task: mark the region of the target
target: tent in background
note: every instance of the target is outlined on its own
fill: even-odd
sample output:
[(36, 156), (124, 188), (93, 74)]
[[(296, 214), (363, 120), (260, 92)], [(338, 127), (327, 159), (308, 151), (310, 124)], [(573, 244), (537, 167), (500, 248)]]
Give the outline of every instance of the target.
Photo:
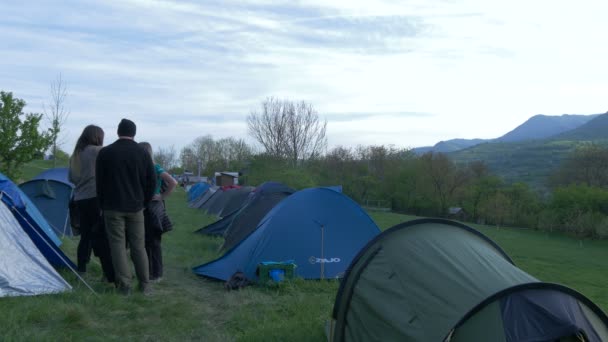
[(225, 202), (222, 207), (217, 216), (223, 217), (228, 216), (233, 213), (239, 210), (239, 209), (249, 197), (254, 188), (249, 186), (243, 186), (243, 187), (235, 189), (230, 190), (225, 194), (226, 198)]
[(253, 232), (224, 255), (218, 259), (194, 268), (194, 272), (199, 275), (227, 281), (236, 271), (242, 271), (251, 280), (257, 279), (256, 271), (259, 264), (265, 262), (293, 260), (297, 264), (296, 275), (307, 279), (340, 278), (352, 259), (366, 243), (380, 233), (379, 228), (361, 207), (346, 196), (333, 190), (322, 188), (312, 188), (296, 192), (279, 203), (264, 217)]
[(253, 194), (232, 220), (225, 230), (224, 237), (224, 242), (220, 249), (226, 251), (231, 249), (243, 240), (257, 228), (264, 217), (279, 203), (297, 191), (280, 183), (276, 182), (265, 182), (255, 189)]
[(55, 168), (46, 170), (35, 177), (31, 180), (20, 184), (19, 187), (29, 198), (33, 202), (49, 223), (56, 233), (62, 236), (73, 236), (69, 218), (69, 203), (72, 196), (73, 184), (68, 181), (68, 168)]
[(191, 203), (190, 201), (188, 205), (191, 208), (201, 208), (213, 195), (217, 190), (219, 188), (216, 186), (210, 186), (197, 198), (193, 199)]
[(231, 185), (229, 186), (223, 186), (218, 188), (216, 192), (199, 208), (204, 211), (209, 215), (218, 215), (221, 210), (230, 197), (225, 195), (229, 192), (235, 189), (241, 188), (237, 185)]
[(216, 215), (221, 217), (220, 213), (228, 202), (229, 202), (233, 195), (236, 194), (236, 190), (240, 189), (240, 186), (223, 186), (218, 191), (212, 199), (208, 202), (207, 211), (207, 215)]
[[(49, 263), (39, 250), (13, 215), (4, 199), (0, 204), (0, 297), (9, 296), (15, 296), (36, 295), (63, 292), (72, 288), (57, 272)], [(7, 196), (4, 192), (0, 192), (0, 196)]]
[(286, 197), (295, 192), (295, 190), (277, 182), (265, 182), (254, 189), (238, 211), (198, 230), (197, 232), (209, 235), (224, 235), (225, 239), (222, 249), (227, 250), (234, 246), (248, 235), (255, 229), (262, 218), (278, 203)]
[(400, 224), (384, 232), (368, 243), (352, 262), (341, 284), (335, 303), (329, 337), (330, 341), (367, 341), (371, 340), (410, 341), (448, 341), (452, 342), (477, 341), (608, 341), (608, 318), (596, 305), (579, 293), (564, 286), (541, 282), (515, 266), (502, 249), (488, 238), (466, 225), (442, 219), (421, 219)]
[(62, 167), (56, 168), (47, 169), (43, 171), (32, 179), (42, 179), (53, 180), (70, 185), (71, 187), (75, 187), (69, 180), (69, 172), (68, 168)]
[(188, 203), (191, 203), (205, 193), (210, 186), (208, 183), (204, 182), (200, 182), (189, 188), (187, 195), (187, 199)]
[(209, 214), (209, 210), (213, 207), (218, 200), (220, 200), (224, 192), (222, 188), (220, 186), (208, 199), (203, 205), (199, 207), (204, 213)]

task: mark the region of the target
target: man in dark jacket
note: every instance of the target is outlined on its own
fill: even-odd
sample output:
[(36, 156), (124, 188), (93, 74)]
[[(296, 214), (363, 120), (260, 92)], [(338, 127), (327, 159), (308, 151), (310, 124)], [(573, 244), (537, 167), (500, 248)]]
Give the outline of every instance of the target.
[(156, 185), (156, 176), (154, 166), (150, 155), (133, 140), (136, 132), (136, 124), (127, 119), (122, 119), (117, 130), (119, 139), (112, 144), (101, 149), (98, 155), (96, 163), (96, 182), (97, 196), (104, 214), (106, 229), (110, 244), (113, 265), (115, 270), (116, 287), (124, 294), (131, 294), (131, 273), (126, 248), (127, 241), (131, 252), (131, 256), (139, 283), (139, 289), (145, 294), (150, 294), (148, 260), (145, 248), (145, 235), (143, 210), (147, 203), (152, 199)]

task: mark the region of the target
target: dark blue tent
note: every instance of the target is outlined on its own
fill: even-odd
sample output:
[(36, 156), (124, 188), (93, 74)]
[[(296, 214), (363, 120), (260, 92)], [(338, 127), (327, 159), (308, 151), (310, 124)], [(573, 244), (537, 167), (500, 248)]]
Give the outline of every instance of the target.
[(250, 194), (239, 210), (205, 227), (201, 228), (198, 232), (209, 235), (224, 235), (225, 241), (222, 249), (227, 250), (232, 248), (252, 232), (258, 225), (262, 218), (278, 203), (288, 196), (295, 192), (295, 190), (280, 183), (270, 181), (262, 184), (254, 189)]
[(56, 168), (44, 171), (29, 181), (19, 185), (20, 189), (26, 194), (44, 216), (56, 233), (62, 236), (71, 236), (73, 235), (69, 219), (69, 202), (72, 196), (73, 184), (68, 181), (68, 168)]
[(190, 208), (198, 208), (203, 209), (203, 206), (212, 198), (214, 194), (218, 191), (219, 187), (215, 186), (210, 186), (202, 195), (192, 201), (189, 205)]
[(223, 206), (217, 216), (223, 217), (228, 216), (234, 213), (239, 210), (249, 197), (251, 193), (254, 188), (249, 186), (245, 186), (238, 189), (233, 189), (225, 193), (224, 197), (227, 197)]
[(54, 180), (62, 183), (70, 185), (71, 187), (75, 187), (69, 180), (68, 172), (68, 168), (52, 168), (43, 171), (33, 178), (33, 180), (38, 179)]
[(3, 203), (9, 208), (23, 229), (34, 243), (50, 264), (54, 266), (63, 266), (75, 269), (75, 265), (71, 261), (58, 247), (61, 243), (47, 222), (34, 205), (30, 202), (28, 197), (9, 179), (0, 172), (0, 196)]
[(341, 277), (353, 258), (365, 244), (381, 232), (379, 228), (361, 207), (345, 195), (326, 188), (312, 188), (297, 192), (283, 200), (270, 211), (261, 221), (254, 232), (219, 259), (199, 266), (192, 269), (196, 274), (221, 280), (228, 280), (236, 271), (242, 271), (250, 279), (257, 279), (256, 271), (259, 264), (265, 262), (293, 260), (297, 264), (296, 275), (308, 279), (336, 278)]

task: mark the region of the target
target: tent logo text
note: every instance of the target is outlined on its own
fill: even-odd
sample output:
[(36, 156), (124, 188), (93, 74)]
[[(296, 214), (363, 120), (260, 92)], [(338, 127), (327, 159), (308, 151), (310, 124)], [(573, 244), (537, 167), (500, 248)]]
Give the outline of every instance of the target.
[(331, 258), (330, 259), (324, 258), (319, 258), (312, 256), (309, 258), (309, 262), (312, 264), (323, 263), (337, 263), (341, 262), (341, 259), (337, 257)]

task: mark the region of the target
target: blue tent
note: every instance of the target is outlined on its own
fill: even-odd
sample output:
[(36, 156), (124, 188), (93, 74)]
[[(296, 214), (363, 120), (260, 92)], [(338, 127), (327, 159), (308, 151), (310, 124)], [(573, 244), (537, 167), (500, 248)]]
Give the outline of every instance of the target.
[(73, 189), (74, 185), (69, 181), (68, 171), (69, 173), (68, 168), (52, 168), (43, 171), (32, 179), (40, 179), (53, 180), (70, 185)]
[(0, 194), (1, 200), (11, 211), (23, 229), (34, 243), (50, 264), (54, 266), (64, 266), (74, 269), (75, 265), (71, 261), (58, 247), (61, 243), (48, 223), (29, 199), (10, 179), (0, 173)]
[(72, 196), (73, 184), (68, 181), (68, 172), (67, 168), (57, 168), (47, 170), (38, 175), (31, 180), (19, 185), (22, 191), (26, 194), (48, 221), (57, 234), (64, 236), (72, 236), (73, 235), (69, 219), (69, 202)]
[(205, 193), (210, 186), (209, 184), (204, 182), (200, 182), (192, 186), (189, 190), (187, 196), (187, 201), (190, 203), (197, 199)]
[(237, 271), (242, 271), (251, 280), (257, 279), (256, 271), (259, 264), (263, 262), (276, 262), (292, 260), (297, 264), (296, 275), (307, 279), (340, 278), (352, 260), (362, 247), (381, 232), (373, 221), (362, 208), (348, 197), (336, 191), (324, 188), (312, 188), (297, 192), (286, 198), (277, 205), (261, 220), (256, 229), (245, 239), (218, 259), (193, 268), (195, 274), (226, 281)]

